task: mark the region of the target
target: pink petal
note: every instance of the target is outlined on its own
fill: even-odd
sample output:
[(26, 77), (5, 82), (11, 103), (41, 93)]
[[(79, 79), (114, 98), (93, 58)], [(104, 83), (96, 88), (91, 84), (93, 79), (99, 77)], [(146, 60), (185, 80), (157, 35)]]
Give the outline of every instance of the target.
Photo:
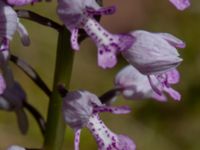
[(128, 137), (124, 135), (118, 135), (119, 145), (120, 149), (119, 147), (119, 150), (136, 150), (136, 146), (134, 142), (132, 141), (134, 140), (132, 140)]
[(95, 113), (96, 112), (100, 112), (98, 113), (103, 112), (110, 112), (114, 114), (126, 114), (131, 112), (131, 111), (130, 107), (126, 106), (112, 107), (114, 106), (98, 106), (94, 108)]
[(184, 10), (190, 6), (190, 1), (188, 0), (169, 0), (177, 9), (182, 11), (183, 10)]
[(180, 73), (177, 71), (179, 70), (173, 69), (171, 71), (170, 69), (167, 73), (166, 71), (167, 78), (167, 82), (170, 84), (177, 84), (180, 80)]
[(71, 39), (70, 37), (71, 43), (71, 45), (74, 50), (79, 50), (80, 48), (78, 42), (78, 35), (79, 29), (72, 29), (71, 34)]
[(153, 92), (152, 94), (152, 98), (156, 99), (158, 101), (162, 102), (166, 102), (167, 100), (167, 98), (164, 94), (160, 95), (156, 94), (158, 93)]
[(154, 82), (156, 80), (153, 80), (153, 76), (149, 76), (151, 75), (147, 76), (149, 80), (149, 82), (154, 92), (159, 95), (162, 96), (162, 92), (159, 88), (157, 84)]
[(164, 92), (165, 90), (174, 100), (179, 101), (181, 100), (181, 96), (180, 93), (172, 88), (164, 88)]
[(114, 6), (110, 6), (108, 7), (103, 7), (97, 10), (93, 9), (95, 8), (90, 7), (86, 7), (86, 10), (89, 14), (94, 15), (111, 15), (115, 13), (116, 9), (116, 7)]
[(80, 139), (81, 129), (80, 129), (76, 131), (75, 132), (74, 146), (75, 150), (79, 150)]
[(102, 48), (98, 49), (98, 65), (104, 69), (111, 68), (115, 66), (117, 62), (116, 54), (108, 49), (107, 47), (100, 47)]
[(178, 38), (171, 34), (167, 33), (158, 33), (156, 34), (162, 37), (162, 38), (168, 41), (171, 45), (176, 47), (179, 48), (185, 48), (186, 46), (184, 42)]

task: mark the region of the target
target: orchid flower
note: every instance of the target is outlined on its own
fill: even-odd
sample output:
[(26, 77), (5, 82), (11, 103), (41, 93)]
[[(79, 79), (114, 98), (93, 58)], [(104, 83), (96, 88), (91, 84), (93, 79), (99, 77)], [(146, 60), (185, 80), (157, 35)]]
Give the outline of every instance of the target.
[(183, 48), (185, 47), (185, 43), (184, 43), (173, 35), (166, 33), (151, 33), (146, 31), (138, 30), (137, 31), (131, 32), (130, 35), (132, 35), (135, 39), (135, 41), (130, 48), (122, 52), (122, 54), (127, 61), (136, 68), (142, 73), (146, 75), (153, 74), (157, 74), (169, 70), (178, 66), (182, 61), (183, 60), (179, 57), (180, 55), (176, 48)]
[(184, 10), (190, 6), (190, 0), (169, 0), (177, 9), (182, 11), (183, 10)]
[[(164, 87), (164, 91), (170, 90), (168, 92), (174, 99), (179, 100), (180, 100), (180, 94), (170, 88), (168, 88), (170, 83), (168, 81), (169, 73), (171, 73), (171, 70), (175, 69), (182, 61), (182, 59), (178, 56), (180, 56), (176, 48), (183, 48), (185, 47), (185, 43), (179, 39), (172, 35), (168, 33), (151, 33), (146, 31), (138, 30), (130, 33), (135, 39), (135, 41), (132, 46), (128, 49), (122, 52), (122, 54), (127, 61), (133, 66), (141, 73), (144, 75), (147, 75), (149, 81), (151, 86), (156, 93), (160, 96), (162, 96), (162, 90)], [(160, 89), (157, 85), (157, 80), (161, 83), (163, 87)]]
[(16, 13), (12, 7), (8, 5), (3, 1), (1, 0), (0, 3), (0, 51), (8, 50), (9, 48), (9, 44), (11, 39), (12, 41), (12, 37), (17, 30), (21, 38), (23, 45), (28, 46), (30, 44), (30, 40), (28, 36), (28, 33), (25, 27), (20, 23), (19, 18), (18, 18)]
[(107, 128), (103, 122), (99, 117), (99, 113), (104, 112), (110, 112), (116, 114), (125, 114), (130, 112), (129, 108), (125, 106), (119, 107), (114, 107), (106, 106), (102, 104), (101, 103), (97, 96), (89, 92), (85, 91), (75, 91), (73, 92), (69, 92), (63, 99), (63, 114), (65, 122), (68, 123), (69, 126), (75, 130), (75, 141), (74, 139), (75, 150), (79, 150), (79, 146), (81, 129), (84, 127), (88, 128), (97, 142), (99, 150), (135, 150), (136, 147), (133, 141), (126, 136), (113, 133), (110, 129)]
[(129, 65), (124, 68), (116, 75), (115, 80), (115, 87), (121, 89), (122, 95), (127, 99), (136, 99), (153, 98), (159, 101), (166, 101), (167, 99), (164, 93), (165, 92), (169, 94), (174, 100), (179, 100), (181, 99), (181, 95), (170, 86), (179, 82), (180, 77), (179, 72), (175, 69), (170, 70), (160, 75), (150, 75), (151, 81), (150, 83), (148, 76), (141, 73), (135, 68), (133, 66)]
[(0, 90), (0, 109), (10, 111), (14, 111), (16, 114), (18, 122), (19, 127), (22, 133), (24, 134), (27, 132), (28, 126), (28, 121), (26, 113), (25, 113), (23, 105), (26, 100), (26, 94), (24, 90), (22, 88), (20, 84), (15, 81), (14, 80), (12, 72), (9, 66), (4, 66), (3, 71), (3, 75), (0, 75), (0, 85), (1, 89)]
[(96, 45), (98, 49), (98, 65), (103, 68), (111, 68), (116, 65), (117, 61), (116, 55), (120, 52), (128, 48), (129, 48), (131, 44), (132, 46), (133, 40), (132, 36), (124, 34), (120, 34), (116, 35), (110, 33), (99, 24), (94, 18), (95, 15), (104, 15), (113, 14), (115, 11), (115, 7), (109, 7), (105, 8), (101, 7), (97, 4), (95, 0), (83, 0), (85, 1), (77, 0), (58, 0), (58, 6), (57, 11), (60, 18), (64, 23), (67, 28), (71, 31), (71, 40), (72, 48), (75, 50), (79, 50), (79, 48), (78, 39), (77, 41), (79, 29), (84, 29), (85, 31), (96, 44)]

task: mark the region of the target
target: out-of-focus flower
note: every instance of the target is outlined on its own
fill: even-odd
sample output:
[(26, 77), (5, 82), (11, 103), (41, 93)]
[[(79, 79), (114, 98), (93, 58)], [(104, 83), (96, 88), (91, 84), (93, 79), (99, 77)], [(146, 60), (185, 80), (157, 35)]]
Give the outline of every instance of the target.
[(26, 95), (24, 91), (20, 85), (15, 81), (13, 76), (12, 71), (8, 63), (9, 59), (9, 42), (12, 38), (17, 29), (20, 34), (21, 38), (24, 45), (29, 45), (30, 40), (29, 42), (28, 34), (26, 30), (22, 24), (20, 23), (16, 13), (11, 6), (10, 6), (6, 4), (2, 1), (0, 1), (0, 68), (2, 72), (2, 75), (0, 75), (1, 82), (0, 83), (0, 109), (6, 110), (9, 111), (14, 111), (16, 114), (20, 130), (24, 135), (27, 131), (28, 127), (28, 121), (27, 117), (23, 108), (23, 104), (26, 99)]
[(133, 40), (132, 36), (131, 36), (124, 34), (115, 35), (110, 33), (101, 26), (94, 18), (95, 15), (106, 15), (111, 14), (115, 12), (115, 7), (111, 7), (103, 8), (98, 5), (95, 0), (83, 0), (85, 1), (77, 0), (59, 0), (58, 2), (58, 6), (57, 11), (59, 16), (64, 23), (67, 28), (71, 31), (71, 41), (73, 49), (78, 50), (79, 50), (79, 45), (77, 41), (79, 28), (80, 29), (84, 29), (86, 33), (90, 36), (93, 41), (95, 42), (98, 49), (98, 65), (103, 68), (111, 68), (116, 65), (117, 61), (116, 54), (128, 48), (129, 48), (131, 44), (132, 46)]
[(12, 38), (15, 32), (18, 31), (19, 34), (21, 38), (23, 45), (28, 46), (30, 44), (30, 40), (28, 36), (28, 33), (24, 26), (19, 22), (19, 18), (18, 18), (16, 13), (11, 6), (7, 5), (4, 1), (1, 0), (0, 3), (0, 51), (8, 50), (9, 48), (9, 41), (13, 39)]
[(125, 106), (119, 107), (114, 107), (106, 106), (102, 104), (101, 103), (97, 96), (93, 94), (86, 91), (73, 91), (75, 92), (70, 92), (64, 97), (63, 104), (63, 113), (65, 121), (69, 124), (69, 126), (75, 130), (75, 138), (74, 142), (75, 146), (75, 150), (79, 150), (80, 135), (81, 129), (81, 128), (86, 127), (88, 128), (94, 137), (98, 145), (99, 150), (135, 150), (136, 147), (133, 141), (127, 137), (123, 135), (118, 135), (109, 130), (105, 125), (100, 119), (98, 114), (101, 112), (110, 112), (116, 114), (125, 114), (130, 112), (129, 108)]
[[(136, 99), (153, 98), (160, 101), (166, 101), (167, 99), (164, 93), (165, 92), (169, 94), (174, 100), (179, 100), (181, 99), (181, 95), (170, 86), (173, 84), (175, 84), (179, 82), (179, 78), (180, 78), (179, 72), (175, 69), (170, 70), (165, 73), (158, 75), (150, 75), (151, 81), (150, 83), (149, 80), (147, 76), (140, 73), (137, 69), (130, 65), (124, 68), (116, 75), (115, 80), (115, 86), (121, 90), (123, 96), (127, 99)], [(156, 91), (154, 91), (155, 89), (156, 87)], [(158, 93), (159, 90), (159, 95)]]
[(142, 73), (146, 75), (155, 74), (161, 73), (176, 67), (182, 62), (182, 60), (179, 56), (179, 54), (176, 48), (184, 48), (185, 44), (180, 40), (172, 35), (167, 33), (151, 33), (146, 31), (138, 30), (130, 33), (135, 39), (135, 41), (130, 48), (124, 51), (122, 51), (122, 54), (127, 61), (136, 68)]
[(21, 132), (24, 134), (27, 132), (28, 128), (28, 121), (27, 116), (24, 110), (24, 106), (23, 105), (26, 100), (26, 94), (25, 92), (20, 85), (20, 84), (15, 81), (14, 80), (13, 75), (9, 67), (9, 66), (3, 68), (3, 77), (1, 74), (0, 78), (2, 82), (1, 83), (2, 91), (0, 95), (0, 109), (4, 110), (11, 111), (15, 112), (17, 117), (19, 127)]
[(184, 10), (190, 6), (190, 0), (168, 0), (179, 10)]
[(9, 147), (8, 146), (7, 150), (27, 150), (25, 148), (15, 145), (13, 145)]
[(32, 4), (39, 1), (40, 0), (6, 0), (9, 5), (17, 6), (21, 6), (25, 5)]

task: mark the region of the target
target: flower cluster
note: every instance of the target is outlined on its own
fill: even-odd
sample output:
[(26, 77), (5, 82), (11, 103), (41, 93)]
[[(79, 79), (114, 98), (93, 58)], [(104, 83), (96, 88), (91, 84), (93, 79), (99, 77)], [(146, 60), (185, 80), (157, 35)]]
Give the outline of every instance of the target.
[[(153, 98), (160, 101), (166, 101), (167, 99), (163, 92), (167, 93), (175, 100), (181, 100), (181, 95), (170, 86), (179, 82), (179, 72), (175, 69), (182, 61), (176, 48), (185, 48), (185, 43), (176, 37), (168, 33), (153, 33), (141, 30), (132, 31), (126, 34), (112, 34), (102, 27), (96, 20), (94, 16), (97, 15), (105, 15), (115, 13), (115, 6), (104, 8), (97, 4), (95, 0), (87, 0), (85, 1), (59, 0), (57, 10), (59, 16), (71, 33), (71, 45), (74, 50), (79, 50), (80, 48), (78, 43), (79, 29), (83, 29), (96, 45), (98, 50), (98, 65), (105, 69), (114, 67), (117, 62), (117, 55), (120, 54), (125, 58), (130, 65), (126, 67), (116, 75), (115, 82), (115, 88), (119, 90), (125, 98), (129, 99), (144, 98)], [(87, 127), (93, 134), (97, 142), (100, 149), (117, 149), (121, 150), (128, 149), (135, 149), (135, 145), (128, 148), (107, 146), (112, 143), (111, 142), (110, 138), (106, 136), (103, 129), (107, 130), (108, 134), (110, 132), (99, 119), (97, 108), (101, 106), (96, 96), (84, 91), (69, 92), (64, 99), (63, 112), (65, 120), (76, 132), (75, 141), (75, 149), (78, 149), (79, 138), (80, 134), (80, 128)], [(179, 0), (170, 0), (170, 2), (176, 6), (178, 10), (183, 10), (190, 5), (189, 1)], [(108, 109), (100, 109), (105, 111)], [(123, 145), (121, 142), (119, 145)]]
[[(139, 60), (142, 54), (142, 61), (146, 58), (144, 52), (146, 51), (150, 52), (151, 56), (154, 52), (162, 57), (162, 58), (157, 57), (157, 59), (163, 59), (156, 61), (152, 62), (144, 69), (152, 69), (155, 65), (158, 65), (158, 61), (162, 63), (161, 66), (165, 70), (177, 65), (180, 63), (181, 59), (178, 58), (179, 55), (173, 47), (184, 48), (184, 43), (175, 37), (169, 34), (163, 33), (165, 34), (153, 34), (146, 31), (135, 31), (125, 34), (113, 34), (109, 32), (105, 29), (95, 20), (94, 15), (104, 15), (111, 14), (115, 12), (115, 7), (109, 7), (105, 8), (98, 5), (95, 0), (78, 1), (64, 0), (58, 0), (58, 6), (57, 11), (59, 16), (64, 23), (67, 28), (71, 31), (71, 44), (73, 49), (78, 50), (79, 48), (78, 39), (78, 35), (79, 29), (83, 29), (91, 38), (97, 46), (98, 52), (98, 65), (103, 68), (111, 68), (115, 66), (117, 62), (116, 54), (122, 53), (125, 58), (130, 62)], [(177, 7), (180, 6), (185, 5), (179, 1), (173, 1)], [(138, 62), (140, 66), (143, 62), (139, 62)], [(154, 51), (149, 51), (147, 50), (151, 49)], [(158, 44), (154, 46), (155, 42)], [(152, 63), (154, 66), (150, 67)], [(148, 40), (152, 38), (154, 40)], [(150, 62), (144, 62), (145, 64)], [(158, 67), (154, 68), (158, 70)], [(152, 59), (156, 58), (154, 56)], [(161, 56), (166, 56), (164, 58)], [(137, 60), (133, 59), (138, 58)], [(150, 46), (150, 48), (146, 47)], [(138, 51), (140, 51), (138, 55)]]

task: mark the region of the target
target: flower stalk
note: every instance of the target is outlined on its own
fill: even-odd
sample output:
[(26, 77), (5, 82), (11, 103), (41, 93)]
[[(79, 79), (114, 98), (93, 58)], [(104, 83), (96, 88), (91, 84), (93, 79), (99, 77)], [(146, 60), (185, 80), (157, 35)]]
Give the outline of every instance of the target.
[(49, 105), (47, 120), (47, 127), (45, 135), (44, 146), (44, 150), (58, 150), (62, 149), (63, 142), (65, 133), (65, 124), (62, 115), (62, 99), (58, 90), (57, 89), (58, 84), (63, 83), (65, 84), (67, 89), (69, 88), (70, 81), (71, 77), (73, 62), (73, 57), (74, 53), (71, 49), (70, 41), (66, 40), (70, 38), (70, 34), (64, 26), (59, 30), (59, 32), (58, 43), (56, 61), (55, 71), (54, 78), (53, 89), (52, 94), (50, 98)]

